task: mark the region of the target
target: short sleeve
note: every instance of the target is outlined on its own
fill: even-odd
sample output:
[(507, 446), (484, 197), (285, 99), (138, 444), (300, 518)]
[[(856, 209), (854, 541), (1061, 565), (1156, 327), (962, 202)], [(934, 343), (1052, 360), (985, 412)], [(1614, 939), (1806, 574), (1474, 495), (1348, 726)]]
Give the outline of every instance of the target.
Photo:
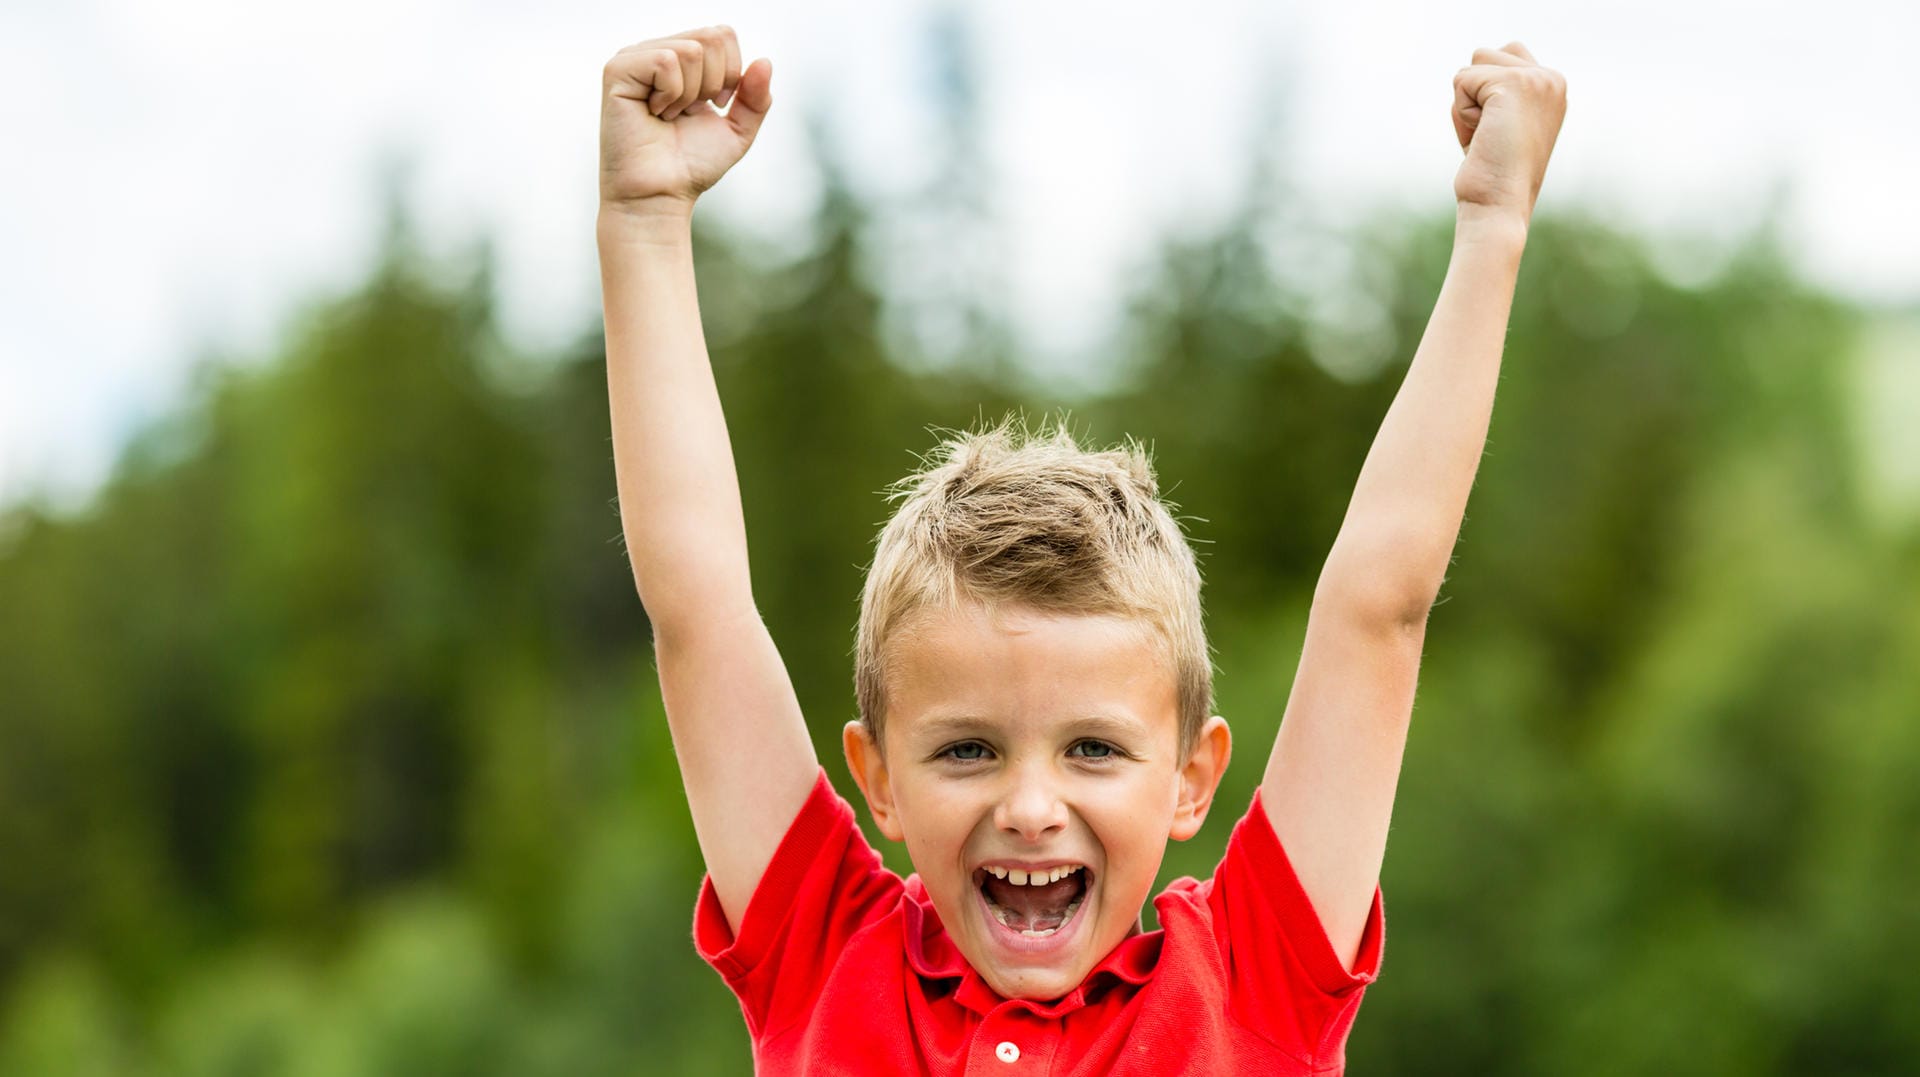
[(899, 877), (891, 873), (857, 827), (852, 807), (834, 791), (823, 768), (811, 792), (783, 837), (748, 904), (737, 934), (730, 927), (709, 877), (703, 877), (695, 912), (694, 940), (697, 953), (717, 970), (739, 999), (750, 1030), (756, 1040), (807, 1014), (847, 940), (868, 922), (885, 912), (903, 888)]
[(1301, 1056), (1320, 1064), (1338, 1059), (1364, 987), (1376, 980), (1384, 941), (1383, 896), (1376, 886), (1353, 970), (1341, 961), (1292, 866), (1256, 791), (1249, 809), (1235, 827), (1214, 878), (1209, 899), (1229, 965), (1229, 999), (1237, 1017)]

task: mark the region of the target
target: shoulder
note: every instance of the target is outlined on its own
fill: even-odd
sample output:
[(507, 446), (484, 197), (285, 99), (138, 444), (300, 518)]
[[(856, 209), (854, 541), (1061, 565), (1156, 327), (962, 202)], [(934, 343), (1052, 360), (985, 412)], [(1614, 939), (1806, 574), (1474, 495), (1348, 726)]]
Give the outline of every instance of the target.
[(1364, 988), (1377, 977), (1384, 936), (1383, 910), (1377, 893), (1359, 955), (1351, 970), (1340, 960), (1256, 794), (1232, 830), (1226, 849), (1211, 879), (1177, 878), (1154, 901), (1167, 938), (1161, 972), (1219, 987), (1235, 1024), (1253, 1031), (1295, 1057), (1319, 1063), (1338, 1056)]
[(703, 881), (695, 919), (695, 942), (698, 953), (732, 983), (762, 968), (791, 976), (800, 951), (816, 950), (822, 941), (843, 940), (895, 905), (902, 890), (902, 879), (886, 868), (880, 856), (859, 830), (852, 806), (835, 791), (822, 768), (811, 791), (782, 838), (749, 903), (736, 932), (720, 909), (710, 879)]

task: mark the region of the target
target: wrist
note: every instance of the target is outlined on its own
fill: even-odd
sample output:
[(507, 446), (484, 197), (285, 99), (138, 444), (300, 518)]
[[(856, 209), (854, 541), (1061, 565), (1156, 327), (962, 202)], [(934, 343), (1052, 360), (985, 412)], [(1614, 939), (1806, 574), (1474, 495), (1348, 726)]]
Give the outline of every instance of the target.
[(601, 203), (596, 224), (599, 243), (634, 243), (653, 246), (684, 246), (690, 244), (693, 203), (689, 200), (664, 199), (643, 203)]
[(1470, 202), (1459, 202), (1456, 208), (1456, 236), (1471, 236), (1479, 238), (1497, 239), (1524, 243), (1530, 227), (1530, 213), (1512, 206), (1501, 206)]

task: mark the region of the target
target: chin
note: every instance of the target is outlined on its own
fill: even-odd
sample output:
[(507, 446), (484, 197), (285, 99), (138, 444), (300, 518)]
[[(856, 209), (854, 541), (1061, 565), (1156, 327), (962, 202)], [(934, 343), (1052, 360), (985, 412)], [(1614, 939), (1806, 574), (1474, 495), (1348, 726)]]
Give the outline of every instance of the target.
[(1058, 999), (1074, 990), (1085, 979), (1085, 972), (1054, 970), (1010, 970), (982, 969), (982, 977), (995, 992), (1004, 998), (1044, 1002)]

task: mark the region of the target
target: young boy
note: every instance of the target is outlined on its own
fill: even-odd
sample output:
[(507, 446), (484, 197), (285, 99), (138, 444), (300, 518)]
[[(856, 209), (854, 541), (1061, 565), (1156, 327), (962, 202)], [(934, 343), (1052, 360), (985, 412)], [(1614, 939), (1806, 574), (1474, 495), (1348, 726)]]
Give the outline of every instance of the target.
[(903, 503), (879, 538), (859, 614), (856, 672), (860, 717), (843, 731), (844, 751), (879, 830), (906, 845), (917, 873), (904, 881), (884, 869), (817, 761), (786, 672), (753, 604), (737, 483), (697, 312), (689, 227), (694, 201), (746, 152), (771, 106), (769, 60), (744, 67), (733, 31), (711, 26), (621, 50), (604, 69), (599, 240), (620, 507), (638, 589), (653, 627), (666, 710), (708, 873), (696, 908), (695, 945), (740, 998), (761, 1073), (1339, 1073), (1354, 1012), (1379, 965), (1383, 927), (1378, 881), (1428, 612), (1442, 582), (1484, 441), (1515, 281), (1535, 199), (1565, 110), (1565, 81), (1518, 45), (1479, 50), (1454, 79), (1453, 125), (1463, 148), (1454, 254), (1427, 331), (1372, 447), (1314, 595), (1303, 655), (1266, 773), (1210, 881), (1179, 880), (1154, 899), (1161, 930), (1144, 933), (1139, 916), (1170, 840), (1198, 833), (1230, 756), (1229, 726), (1211, 710), (1210, 669), (1193, 557), (1138, 451), (1084, 452), (1062, 433), (1032, 438), (1006, 428), (954, 440), (902, 488)]

